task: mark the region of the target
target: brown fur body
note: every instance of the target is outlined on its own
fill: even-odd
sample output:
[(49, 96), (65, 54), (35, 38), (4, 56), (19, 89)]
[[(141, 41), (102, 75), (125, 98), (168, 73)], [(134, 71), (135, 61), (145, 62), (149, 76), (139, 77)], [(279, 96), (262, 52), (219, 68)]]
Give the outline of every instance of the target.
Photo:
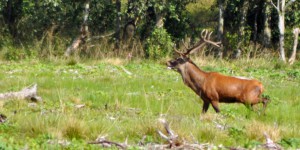
[(216, 112), (220, 112), (219, 106), (219, 102), (226, 103), (241, 103), (252, 106), (263, 101), (265, 109), (267, 100), (261, 98), (261, 94), (263, 93), (264, 89), (262, 83), (256, 80), (243, 78), (234, 77), (226, 76), (216, 72), (207, 72), (203, 71), (194, 64), (189, 58), (185, 57), (186, 58), (178, 58), (173, 61), (169, 61), (167, 64), (170, 68), (175, 69), (180, 73), (185, 84), (193, 90), (196, 94), (200, 96), (204, 103), (202, 113), (205, 113), (208, 109), (208, 108), (211, 103)]

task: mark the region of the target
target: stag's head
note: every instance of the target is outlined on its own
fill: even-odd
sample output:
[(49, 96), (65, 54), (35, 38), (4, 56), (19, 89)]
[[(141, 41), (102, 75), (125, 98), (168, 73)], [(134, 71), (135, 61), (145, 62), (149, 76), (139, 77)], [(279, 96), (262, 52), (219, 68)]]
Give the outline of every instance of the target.
[(191, 61), (189, 57), (189, 54), (193, 53), (198, 50), (202, 47), (207, 43), (208, 43), (217, 47), (221, 47), (221, 42), (214, 42), (210, 40), (210, 35), (211, 37), (212, 32), (208, 32), (207, 30), (203, 30), (201, 33), (200, 41), (197, 42), (194, 47), (188, 48), (186, 46), (186, 52), (180, 52), (175, 49), (175, 52), (180, 56), (176, 58), (167, 62), (168, 69), (173, 69), (179, 71), (180, 71), (183, 66), (188, 62), (192, 62)]
[(168, 69), (172, 69), (178, 71), (179, 71), (181, 67), (183, 67), (186, 63), (190, 61), (189, 57), (188, 57), (184, 55), (180, 55), (180, 56), (174, 59), (167, 62), (167, 65)]

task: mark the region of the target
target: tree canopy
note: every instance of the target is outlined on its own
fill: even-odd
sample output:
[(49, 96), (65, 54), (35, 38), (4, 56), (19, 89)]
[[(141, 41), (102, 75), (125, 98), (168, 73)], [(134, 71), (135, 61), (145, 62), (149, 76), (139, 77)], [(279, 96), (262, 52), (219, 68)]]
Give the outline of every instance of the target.
[[(152, 32), (156, 32), (156, 36), (160, 36), (157, 34), (167, 34), (173, 42), (178, 44), (181, 40), (187, 37), (191, 38), (190, 44), (197, 40), (202, 29), (207, 28), (217, 31), (218, 21), (218, 2), (223, 2), (225, 7), (224, 14), (224, 39), (222, 40), (225, 48), (229, 53), (237, 49), (241, 49), (245, 52), (250, 43), (264, 44), (264, 31), (266, 26), (265, 22), (268, 22), (271, 32), (271, 49), (276, 50), (278, 46), (276, 43), (278, 42), (279, 30), (277, 27), (278, 21), (278, 16), (275, 9), (271, 5), (269, 0), (261, 0), (257, 1), (247, 0), (221, 0), (217, 1), (189, 0), (175, 0), (171, 1), (163, 0), (143, 0), (139, 1), (127, 0), (87, 0), (83, 1), (75, 0), (48, 0), (42, 1), (36, 0), (32, 1), (28, 0), (5, 0), (0, 2), (0, 24), (2, 27), (0, 30), (0, 51), (11, 47), (28, 49), (37, 55), (42, 54), (44, 50), (49, 51), (49, 43), (52, 45), (51, 50), (53, 54), (60, 55), (70, 43), (80, 32), (86, 2), (90, 5), (87, 24), (89, 28), (89, 36), (96, 36), (112, 32), (121, 35), (111, 37), (109, 41), (113, 43), (124, 34), (126, 25), (130, 24), (134, 27), (133, 38), (141, 43), (141, 47), (146, 50), (149, 44), (145, 44), (148, 38), (153, 37)], [(292, 47), (292, 29), (300, 25), (300, 14), (299, 10), (300, 6), (300, 2), (296, 2), (287, 9), (285, 22), (287, 38), (287, 47)], [(157, 33), (156, 27), (167, 31)], [(39, 49), (31, 48), (36, 46), (39, 42)], [(269, 12), (265, 10), (269, 7)]]

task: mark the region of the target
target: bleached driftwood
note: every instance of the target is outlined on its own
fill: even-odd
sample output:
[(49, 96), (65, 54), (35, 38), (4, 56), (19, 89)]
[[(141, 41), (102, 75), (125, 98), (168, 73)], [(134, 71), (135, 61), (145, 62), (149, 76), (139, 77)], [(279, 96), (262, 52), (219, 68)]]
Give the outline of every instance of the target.
[[(178, 141), (178, 135), (173, 132), (175, 131), (171, 130), (171, 129), (168, 122), (164, 119), (160, 118), (162, 119), (159, 119), (159, 120), (163, 125), (168, 135), (163, 134), (162, 132), (158, 130), (157, 133), (158, 131), (158, 133), (161, 137), (169, 142), (169, 146), (167, 147), (171, 148), (176, 147), (174, 146), (179, 145), (177, 144), (181, 142)], [(178, 144), (180, 145), (182, 144)]]
[(38, 102), (38, 101), (42, 101), (42, 98), (37, 95), (37, 84), (35, 84), (31, 86), (25, 88), (20, 91), (14, 92), (9, 92), (0, 94), (0, 100), (13, 99), (26, 99)]
[(261, 146), (264, 148), (270, 150), (282, 150), (281, 146), (274, 142), (265, 131), (264, 135), (266, 140), (266, 143)]

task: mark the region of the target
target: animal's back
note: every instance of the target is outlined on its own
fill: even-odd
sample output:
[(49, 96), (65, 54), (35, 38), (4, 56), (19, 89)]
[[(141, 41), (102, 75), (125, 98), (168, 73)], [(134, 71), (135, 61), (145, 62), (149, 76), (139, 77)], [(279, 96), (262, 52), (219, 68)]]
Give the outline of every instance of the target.
[(228, 103), (237, 102), (248, 103), (248, 101), (256, 101), (261, 93), (263, 92), (263, 88), (261, 83), (259, 81), (251, 79), (245, 78), (240, 78), (222, 75), (222, 74), (215, 72), (210, 72), (205, 82), (204, 81), (204, 86), (203, 90), (211, 100), (218, 100), (219, 102), (223, 102)]

